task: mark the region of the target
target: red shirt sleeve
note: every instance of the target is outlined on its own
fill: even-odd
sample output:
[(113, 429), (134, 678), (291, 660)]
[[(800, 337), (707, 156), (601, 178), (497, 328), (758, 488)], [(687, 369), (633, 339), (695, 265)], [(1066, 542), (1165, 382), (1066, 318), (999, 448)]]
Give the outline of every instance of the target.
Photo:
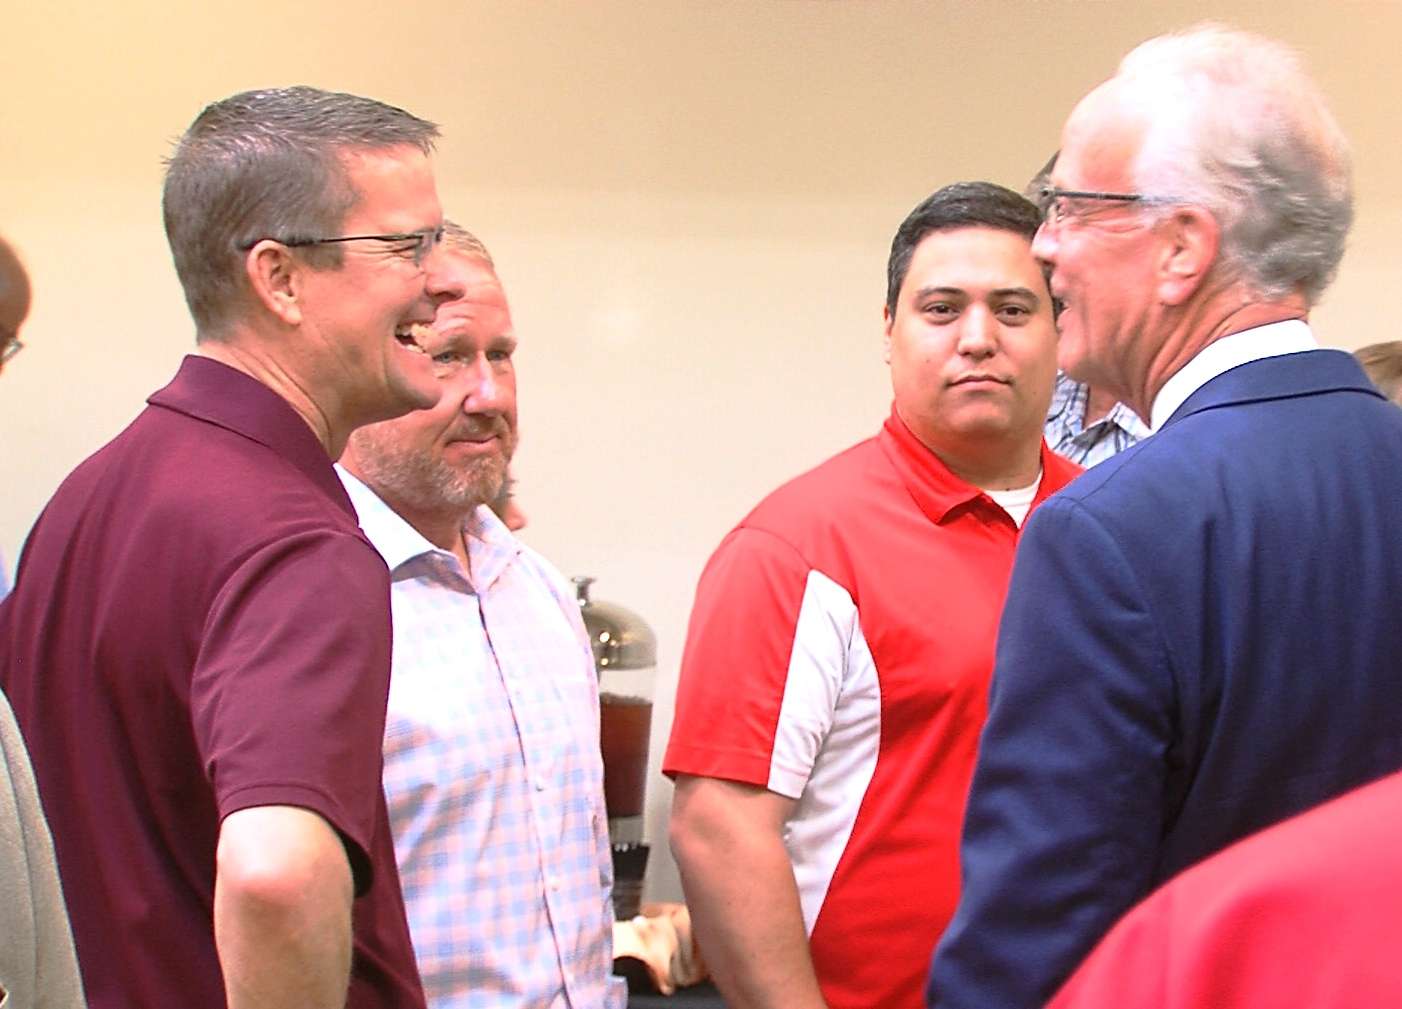
[(708, 563), (699, 582), (680, 670), (674, 722), (663, 765), (666, 775), (690, 774), (768, 786), (776, 732), (809, 566), (792, 546), (771, 533), (741, 527), (727, 536)]

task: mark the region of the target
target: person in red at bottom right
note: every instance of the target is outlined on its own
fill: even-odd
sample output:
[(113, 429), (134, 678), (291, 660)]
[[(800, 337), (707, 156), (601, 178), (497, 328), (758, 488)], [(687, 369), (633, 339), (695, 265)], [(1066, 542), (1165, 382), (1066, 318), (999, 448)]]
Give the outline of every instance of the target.
[(1402, 1005), (1402, 970), (1398, 969), (1396, 933), (1397, 908), (1402, 905), (1402, 863), (1397, 854), (1397, 838), (1402, 825), (1402, 774), (1393, 774), (1248, 838), (1172, 879), (1119, 922), (1052, 1000), (1047, 1009), (1249, 1009), (1293, 1005), (1332, 1009)]

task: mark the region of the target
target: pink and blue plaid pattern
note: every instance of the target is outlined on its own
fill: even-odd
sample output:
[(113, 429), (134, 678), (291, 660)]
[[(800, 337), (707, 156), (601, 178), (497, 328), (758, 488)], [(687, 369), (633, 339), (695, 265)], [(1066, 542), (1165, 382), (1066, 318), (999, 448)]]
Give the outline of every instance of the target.
[(596, 677), (577, 604), (562, 577), (482, 507), (466, 527), (471, 574), (449, 553), (433, 546), (355, 478), (342, 474), (364, 529), (391, 569), (394, 648), (384, 754), (384, 779), (410, 930), (431, 1009), (522, 1009), (623, 1007), (624, 987), (611, 976), (611, 867), (603, 798)]

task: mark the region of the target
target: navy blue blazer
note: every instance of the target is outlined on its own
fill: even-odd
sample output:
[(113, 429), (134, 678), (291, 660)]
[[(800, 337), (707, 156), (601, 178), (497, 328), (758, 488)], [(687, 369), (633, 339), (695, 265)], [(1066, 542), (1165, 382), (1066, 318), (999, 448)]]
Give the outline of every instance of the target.
[(1034, 512), (1023, 533), (1000, 629), (990, 703), (962, 837), (962, 902), (934, 957), (928, 1001), (940, 1009), (1040, 1008), (1112, 923), (1159, 882), (1239, 838), (1402, 766), (1402, 409), (1385, 401), (1346, 352), (1315, 350), (1247, 363), (1216, 377), (1191, 396), (1156, 435), (1085, 473)]

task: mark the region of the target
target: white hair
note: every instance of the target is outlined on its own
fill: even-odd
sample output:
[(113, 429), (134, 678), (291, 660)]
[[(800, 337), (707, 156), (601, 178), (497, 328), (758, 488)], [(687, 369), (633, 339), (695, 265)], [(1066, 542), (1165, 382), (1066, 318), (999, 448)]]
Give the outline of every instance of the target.
[(1276, 297), (1299, 291), (1313, 305), (1335, 276), (1353, 216), (1350, 154), (1347, 143), (1317, 86), (1308, 78), (1296, 53), (1280, 42), (1210, 23), (1146, 41), (1123, 58), (1115, 79), (1146, 122), (1147, 130), (1131, 173), (1137, 191), (1206, 207), (1222, 227), (1219, 266), (1261, 296)]

